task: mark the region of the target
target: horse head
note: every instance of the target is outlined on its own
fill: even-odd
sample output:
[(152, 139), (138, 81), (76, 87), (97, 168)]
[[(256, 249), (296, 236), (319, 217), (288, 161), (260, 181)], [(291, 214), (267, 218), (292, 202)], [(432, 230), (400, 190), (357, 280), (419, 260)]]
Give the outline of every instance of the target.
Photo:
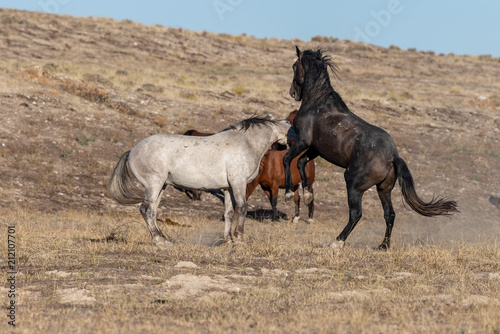
[(301, 101), (302, 90), (305, 80), (305, 70), (302, 64), (302, 53), (296, 45), (296, 51), (298, 59), (296, 61), (292, 66), (294, 73), (293, 79), (289, 93), (291, 97), (295, 99), (295, 101)]
[(273, 129), (275, 136), (276, 140), (275, 142), (281, 145), (287, 145), (287, 136), (288, 132), (291, 127), (291, 124), (286, 120), (279, 120), (273, 122), (274, 126), (273, 125)]
[(331, 89), (331, 85), (328, 70), (330, 68), (335, 78), (339, 79), (339, 72), (338, 68), (329, 55), (324, 55), (322, 49), (301, 51), (296, 45), (296, 53), (298, 58), (292, 66), (294, 74), (289, 94), (297, 101), (300, 101), (313, 95), (322, 95), (323, 91), (328, 91)]

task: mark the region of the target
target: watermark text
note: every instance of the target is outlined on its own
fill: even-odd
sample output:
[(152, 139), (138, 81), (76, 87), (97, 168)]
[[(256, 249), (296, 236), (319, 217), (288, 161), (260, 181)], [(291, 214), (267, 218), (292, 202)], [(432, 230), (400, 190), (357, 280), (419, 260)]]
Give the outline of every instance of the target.
[(38, 0), (38, 5), (42, 8), (44, 12), (49, 13), (56, 14), (60, 12), (60, 8), (65, 5), (72, 1), (73, 0)]
[(7, 312), (8, 324), (15, 327), (16, 317), (16, 279), (17, 269), (16, 250), (16, 246), (15, 225), (8, 226), (7, 243), (7, 261), (8, 259), (7, 274), (8, 290), (7, 295), (9, 302), (8, 301)]
[(243, 2), (243, 0), (214, 0), (212, 3), (215, 10), (218, 15), (220, 20), (223, 21), (225, 16), (227, 12), (233, 12), (236, 7), (240, 6)]
[[(370, 15), (374, 19), (369, 21), (364, 25), (363, 29), (358, 26), (354, 28), (355, 35), (353, 40), (360, 41), (367, 43), (370, 43), (372, 38), (379, 36), (383, 29), (388, 27), (392, 21), (393, 17), (402, 13), (404, 9), (404, 7), (401, 0), (389, 0), (385, 8), (377, 11), (373, 10), (370, 11)], [(413, 1), (411, 0), (405, 0), (408, 1)]]

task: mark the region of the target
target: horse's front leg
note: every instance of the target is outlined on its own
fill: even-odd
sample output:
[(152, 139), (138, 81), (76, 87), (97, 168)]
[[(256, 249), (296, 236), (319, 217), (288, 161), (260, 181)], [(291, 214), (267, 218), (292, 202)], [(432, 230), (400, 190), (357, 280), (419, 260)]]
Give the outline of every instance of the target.
[(309, 148), (298, 160), (297, 164), (298, 170), (300, 174), (302, 182), (303, 192), (303, 196), (305, 204), (308, 205), (312, 202), (314, 197), (311, 188), (305, 169), (307, 163), (317, 157), (318, 153), (313, 149)]
[[(291, 161), (296, 157), (302, 152), (308, 148), (308, 144), (302, 140), (296, 140), (288, 151), (283, 158), (283, 163), (285, 175), (285, 202), (293, 198), (294, 198), (293, 183), (290, 167)], [(301, 180), (304, 182), (304, 179)]]
[(246, 183), (244, 179), (235, 182), (231, 182), (231, 186), (233, 194), (234, 199), (238, 213), (237, 222), (234, 232), (234, 237), (238, 240), (242, 240), (244, 232), (244, 224), (247, 212), (246, 191), (247, 187)]
[(225, 209), (224, 218), (225, 222), (224, 233), (224, 242), (228, 242), (232, 240), (231, 232), (231, 228), (232, 222), (234, 215), (234, 207), (232, 198), (230, 190), (224, 190), (224, 199)]

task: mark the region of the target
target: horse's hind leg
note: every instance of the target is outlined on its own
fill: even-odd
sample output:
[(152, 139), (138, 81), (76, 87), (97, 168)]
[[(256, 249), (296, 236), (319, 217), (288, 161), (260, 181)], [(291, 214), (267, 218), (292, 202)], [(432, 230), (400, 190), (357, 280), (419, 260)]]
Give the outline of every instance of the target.
[(275, 185), (274, 184), (271, 188), (262, 186), (262, 188), (266, 194), (270, 202), (272, 209), (272, 221), (277, 221), (279, 220), (279, 216), (277, 208), (277, 203), (279, 186)]
[(362, 207), (361, 202), (363, 193), (356, 189), (348, 190), (349, 219), (348, 223), (346, 226), (336, 239), (336, 241), (329, 246), (335, 248), (343, 248), (345, 241), (356, 225), (362, 217)]
[(392, 205), (391, 196), (391, 192), (394, 186), (395, 180), (394, 177), (391, 179), (389, 178), (377, 186), (378, 195), (381, 201), (384, 212), (384, 216), (386, 223), (386, 231), (385, 236), (383, 241), (379, 247), (379, 249), (384, 250), (390, 248), (390, 241), (392, 230), (394, 224), (395, 218), (395, 212)]
[(202, 192), (198, 190), (192, 190), (184, 189), (184, 191), (187, 197), (193, 200), (197, 200), (200, 201), (201, 199), (201, 194)]
[(162, 195), (166, 185), (162, 185), (164, 186), (159, 190), (155, 189), (146, 189), (145, 194), (145, 198), (140, 207), (140, 211), (143, 217), (147, 224), (149, 230), (151, 234), (152, 240), (155, 245), (165, 247), (170, 247), (174, 244), (167, 240), (159, 228), (156, 221), (157, 211)]
[(300, 220), (300, 187), (297, 187), (297, 189), (295, 189), (294, 196), (295, 208), (295, 212), (294, 217), (292, 222), (294, 223), (298, 223)]
[(336, 239), (336, 241), (329, 246), (333, 248), (340, 248), (344, 246), (345, 241), (356, 225), (362, 217), (362, 197), (364, 193), (371, 186), (365, 182), (366, 173), (359, 170), (357, 174), (352, 168), (348, 168), (344, 175), (346, 183), (347, 189), (349, 212), (349, 220), (346, 226)]
[(305, 169), (306, 164), (311, 160), (312, 160), (318, 156), (318, 154), (314, 149), (309, 149), (298, 159), (297, 166), (302, 181), (304, 202), (307, 206), (313, 201), (314, 195), (312, 190), (312, 186), (309, 182)]
[[(314, 197), (313, 200), (309, 203), (308, 208), (309, 212), (308, 213), (308, 218), (307, 223), (311, 224), (312, 223), (314, 222), (313, 216), (314, 214)], [(313, 192), (313, 188), (311, 186), (311, 192)]]
[(202, 191), (198, 190), (193, 190), (192, 192), (193, 198), (194, 200), (201, 201), (201, 199)]

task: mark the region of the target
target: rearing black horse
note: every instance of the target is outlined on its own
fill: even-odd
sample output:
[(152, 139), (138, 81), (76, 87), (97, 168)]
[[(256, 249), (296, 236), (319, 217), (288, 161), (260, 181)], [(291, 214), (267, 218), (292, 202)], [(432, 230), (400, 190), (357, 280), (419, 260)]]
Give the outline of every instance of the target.
[(336, 76), (337, 70), (330, 57), (322, 54), (321, 50), (306, 50), (302, 52), (296, 47), (298, 60), (293, 64), (294, 75), (289, 94), (297, 101), (302, 101), (300, 108), (294, 120), (293, 127), (289, 132), (289, 136), (294, 136), (292, 146), (283, 159), (286, 182), (286, 200), (293, 198), (290, 164), (293, 158), (306, 150), (299, 160), (297, 165), (301, 176), (306, 204), (312, 200), (313, 194), (309, 191), (310, 186), (305, 173), (305, 166), (308, 161), (319, 156), (336, 165), (346, 169), (344, 175), (347, 187), (349, 211), (349, 222), (331, 246), (336, 248), (343, 246), (346, 239), (362, 216), (362, 195), (375, 184), (383, 207), (386, 226), (385, 238), (378, 249), (386, 249), (390, 247), (390, 238), (395, 218), (395, 214), (391, 200), (391, 192), (397, 179), (400, 185), (405, 202), (415, 211), (424, 216), (448, 215), (458, 211), (456, 201), (447, 201), (442, 198), (434, 198), (429, 202), (424, 202), (416, 193), (412, 176), (405, 162), (399, 157), (394, 141), (386, 131), (368, 123), (350, 111), (338, 93), (332, 88), (328, 72), (329, 66)]

